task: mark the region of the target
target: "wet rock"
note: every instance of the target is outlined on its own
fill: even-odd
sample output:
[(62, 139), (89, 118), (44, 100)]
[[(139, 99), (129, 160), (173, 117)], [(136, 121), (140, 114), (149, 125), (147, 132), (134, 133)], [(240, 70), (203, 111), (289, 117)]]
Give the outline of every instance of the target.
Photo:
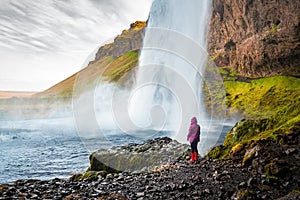
[(232, 199), (243, 200), (250, 200), (254, 199), (253, 200), (257, 199), (256, 193), (250, 190), (245, 190), (243, 189), (238, 191), (233, 195)]
[(288, 155), (290, 155), (296, 152), (296, 149), (294, 148), (290, 148), (288, 149), (284, 152)]
[(238, 189), (245, 188), (247, 184), (245, 183), (247, 182), (242, 182), (238, 185)]
[(113, 174), (107, 174), (106, 179), (113, 179), (114, 178)]
[(254, 147), (246, 151), (246, 152), (243, 159), (243, 165), (249, 165), (254, 157), (258, 155), (258, 153), (260, 150), (260, 145), (259, 147), (258, 145)]
[(140, 173), (141, 172), (151, 171), (155, 169), (155, 167), (160, 166), (168, 162), (174, 161), (183, 155), (181, 154), (189, 150), (189, 145), (181, 144), (176, 141), (166, 137), (147, 141), (143, 144), (132, 144), (128, 146), (119, 147), (115, 147), (109, 150), (100, 150), (90, 155), (90, 165), (89, 170), (100, 171), (106, 171), (109, 173), (116, 173), (122, 171), (128, 171)]
[(140, 192), (135, 195), (139, 198), (140, 197), (142, 197), (146, 194), (144, 192)]
[(249, 187), (254, 185), (258, 183), (257, 182), (252, 176), (247, 182), (247, 186)]
[(277, 199), (279, 200), (299, 200), (300, 198), (300, 192), (298, 191), (295, 191), (291, 192), (288, 194), (280, 198)]

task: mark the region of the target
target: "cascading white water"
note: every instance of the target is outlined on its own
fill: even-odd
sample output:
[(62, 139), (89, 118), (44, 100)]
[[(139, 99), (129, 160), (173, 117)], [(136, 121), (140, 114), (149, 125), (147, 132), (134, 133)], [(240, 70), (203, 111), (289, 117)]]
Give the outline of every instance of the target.
[[(116, 134), (123, 133), (143, 139), (160, 136), (160, 133), (166, 133), (173, 138), (181, 142), (187, 142), (186, 137), (191, 117), (196, 116), (201, 126), (201, 139), (199, 147), (200, 155), (205, 155), (208, 150), (217, 143), (222, 132), (226, 131), (223, 127), (224, 117), (220, 120), (211, 119), (206, 115), (202, 100), (202, 83), (204, 82), (209, 91), (216, 91), (215, 83), (222, 84), (222, 78), (218, 73), (217, 68), (209, 61), (206, 51), (206, 39), (208, 26), (210, 18), (211, 0), (153, 0), (139, 61), (139, 67), (134, 77), (135, 83), (132, 89), (102, 82), (96, 88), (77, 98), (76, 89), (74, 93), (73, 107), (78, 133), (82, 138), (93, 136), (100, 137), (104, 140), (108, 140), (106, 136), (112, 133)], [(205, 66), (209, 66), (209, 71), (213, 73), (208, 80), (202, 76)], [(83, 74), (77, 76), (78, 83), (88, 81), (89, 76)]]
[(207, 61), (206, 46), (206, 40), (208, 25), (210, 17), (211, 0), (191, 0), (187, 1), (179, 0), (153, 0), (146, 31), (142, 50), (140, 56), (135, 88), (131, 95), (129, 110), (129, 115), (133, 121), (138, 127), (147, 129), (168, 129), (176, 132), (175, 138), (181, 141), (186, 141), (186, 134), (191, 117), (196, 116), (200, 119), (200, 123), (206, 121), (201, 102), (202, 77), (201, 73)]

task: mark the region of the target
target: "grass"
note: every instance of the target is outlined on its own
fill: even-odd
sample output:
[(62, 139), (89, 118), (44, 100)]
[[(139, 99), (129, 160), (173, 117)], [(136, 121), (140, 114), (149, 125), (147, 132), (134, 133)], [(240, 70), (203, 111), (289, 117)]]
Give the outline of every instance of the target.
[(115, 82), (119, 83), (126, 74), (135, 67), (137, 66), (138, 60), (138, 52), (134, 51), (126, 53), (115, 59), (111, 56), (107, 56), (101, 59), (94, 63), (92, 63), (87, 67), (56, 85), (43, 92), (38, 94), (36, 97), (49, 97), (54, 96), (62, 98), (71, 98), (75, 88), (75, 93), (79, 94), (92, 88), (96, 85), (102, 80), (110, 82)]
[(90, 88), (93, 87), (95, 82), (99, 77), (105, 68), (113, 61), (113, 57), (111, 56), (107, 56), (103, 58), (94, 63), (89, 64), (88, 67), (84, 68), (83, 69), (64, 80), (48, 89), (40, 93), (38, 93), (33, 97), (37, 97), (39, 98), (43, 97), (47, 98), (52, 97), (67, 98), (71, 98), (73, 94), (73, 89), (74, 89), (78, 90), (76, 92), (80, 93), (81, 91), (85, 91)]
[(268, 31), (271, 33), (276, 32), (278, 30), (279, 26), (279, 24), (274, 24), (270, 30)]
[(298, 78), (285, 76), (275, 76), (273, 77), (263, 78), (250, 81), (251, 82), (225, 81), (224, 83), (226, 94), (226, 103), (229, 109), (229, 114), (232, 109), (235, 113), (237, 109), (245, 119), (237, 123), (233, 129), (228, 133), (224, 142), (224, 146), (215, 148), (207, 155), (213, 158), (221, 158), (228, 157), (230, 152), (234, 152), (236, 148), (242, 144), (246, 144), (253, 140), (267, 139), (276, 140), (279, 134), (289, 134), (296, 125), (300, 123), (300, 79)]
[[(299, 109), (291, 110), (292, 107), (299, 105), (300, 95), (300, 79), (292, 77), (282, 76), (275, 76), (277, 77), (261, 78), (263, 79), (253, 80), (249, 83), (246, 82), (228, 81), (224, 83), (227, 94), (226, 100), (230, 107), (234, 107), (241, 111), (244, 116), (250, 118), (265, 118), (270, 117), (277, 113), (281, 115), (298, 116)], [(285, 116), (283, 120), (287, 121)]]
[(103, 74), (104, 80), (108, 81), (109, 82), (115, 82), (120, 84), (123, 82), (121, 81), (120, 81), (126, 74), (137, 66), (138, 62), (138, 52), (134, 51), (132, 51), (124, 54), (118, 58), (108, 65)]

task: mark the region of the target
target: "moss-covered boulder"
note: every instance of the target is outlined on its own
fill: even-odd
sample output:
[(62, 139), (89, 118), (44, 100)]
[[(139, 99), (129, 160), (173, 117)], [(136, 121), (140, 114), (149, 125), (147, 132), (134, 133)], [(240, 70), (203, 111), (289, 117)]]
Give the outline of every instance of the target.
[(90, 166), (88, 170), (95, 171), (105, 171), (109, 173), (124, 172), (141, 172), (152, 171), (158, 166), (174, 161), (179, 158), (183, 157), (190, 147), (186, 144), (182, 144), (176, 141), (166, 137), (162, 138), (159, 138), (147, 141), (141, 144), (133, 144), (125, 146), (114, 147), (108, 150), (107, 149), (99, 150), (95, 152), (90, 155)]
[[(220, 146), (217, 146), (210, 150), (206, 156), (210, 158), (217, 159), (229, 158), (241, 161), (243, 165), (248, 165), (252, 163), (253, 158), (262, 152), (262, 150), (265, 144), (273, 146), (280, 149), (280, 148), (297, 145), (300, 143), (300, 123), (294, 124), (293, 128), (287, 128), (285, 131), (280, 128), (274, 128), (275, 125), (272, 119), (266, 119), (256, 120), (248, 119), (244, 119), (236, 123), (236, 124), (228, 133), (224, 141), (224, 144)], [(274, 156), (279, 156), (274, 153), (282, 152), (278, 150), (273, 152)]]
[[(215, 147), (208, 152), (207, 156), (214, 159), (219, 158), (243, 158), (244, 154), (245, 154), (248, 147), (247, 146), (251, 141), (256, 139), (260, 139), (261, 135), (264, 131), (269, 130), (272, 125), (272, 124), (269, 119), (256, 120), (248, 119), (243, 119), (235, 124), (235, 125), (227, 134), (223, 145)], [(251, 152), (250, 154), (249, 149), (247, 154), (250, 156)]]

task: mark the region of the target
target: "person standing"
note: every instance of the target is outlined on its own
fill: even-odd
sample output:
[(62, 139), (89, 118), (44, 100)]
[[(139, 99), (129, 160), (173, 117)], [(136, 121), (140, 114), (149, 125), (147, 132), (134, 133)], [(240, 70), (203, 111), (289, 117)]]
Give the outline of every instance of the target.
[(190, 143), (191, 147), (191, 158), (190, 162), (194, 162), (194, 161), (198, 160), (198, 148), (197, 150), (198, 143), (200, 140), (200, 127), (197, 123), (197, 118), (195, 117), (194, 116), (191, 120), (191, 125), (190, 123), (189, 131), (187, 135), (187, 139)]

